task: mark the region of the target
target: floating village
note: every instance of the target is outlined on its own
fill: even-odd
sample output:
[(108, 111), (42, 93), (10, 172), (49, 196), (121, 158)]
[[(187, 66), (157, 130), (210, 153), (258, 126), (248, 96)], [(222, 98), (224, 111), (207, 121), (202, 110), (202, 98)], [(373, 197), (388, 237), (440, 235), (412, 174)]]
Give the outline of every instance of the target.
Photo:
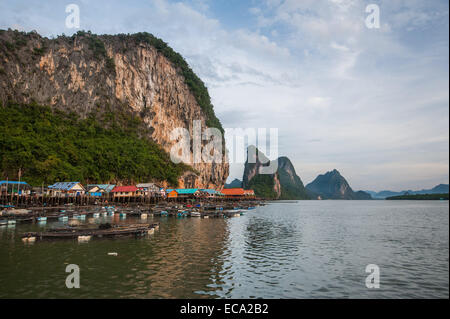
[[(30, 223), (45, 224), (52, 221), (64, 226), (55, 228), (49, 228), (42, 232), (27, 232), (22, 235), (22, 242), (29, 243), (42, 240), (70, 239), (85, 242), (95, 238), (106, 238), (130, 236), (140, 237), (154, 234), (159, 228), (159, 223), (153, 221), (153, 217), (170, 218), (224, 218), (239, 217), (261, 205), (265, 205), (264, 201), (256, 197), (254, 191), (241, 188), (232, 188), (219, 190), (190, 188), (186, 189), (165, 189), (154, 183), (148, 183), (121, 186), (106, 184), (90, 184), (85, 186), (78, 182), (58, 182), (46, 187), (32, 187), (24, 181), (0, 181), (0, 227), (12, 227), (20, 223)], [(131, 224), (121, 223), (128, 217), (139, 219), (139, 223)], [(100, 220), (109, 216), (110, 222), (104, 222)]]

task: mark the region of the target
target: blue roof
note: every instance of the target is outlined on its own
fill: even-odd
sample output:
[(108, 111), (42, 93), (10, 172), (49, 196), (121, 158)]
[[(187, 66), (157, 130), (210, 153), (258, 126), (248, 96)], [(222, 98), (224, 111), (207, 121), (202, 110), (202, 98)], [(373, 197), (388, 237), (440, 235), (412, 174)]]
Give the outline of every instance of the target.
[(169, 193), (174, 190), (179, 194), (193, 194), (199, 190), (197, 189), (167, 189), (166, 192)]
[(26, 182), (20, 181), (21, 182), (17, 181), (9, 181), (3, 180), (5, 181), (0, 181), (0, 185), (5, 184), (23, 185), (29, 185)]
[(193, 194), (199, 190), (197, 189), (176, 189), (177, 193), (180, 194)]
[(49, 189), (68, 190), (72, 189), (75, 185), (79, 184), (80, 183), (78, 182), (58, 182), (52, 185), (48, 186)]
[(104, 190), (106, 192), (111, 192), (112, 190), (115, 186), (116, 185), (110, 184), (89, 184), (88, 187), (89, 188), (96, 186), (97, 187), (100, 189)]

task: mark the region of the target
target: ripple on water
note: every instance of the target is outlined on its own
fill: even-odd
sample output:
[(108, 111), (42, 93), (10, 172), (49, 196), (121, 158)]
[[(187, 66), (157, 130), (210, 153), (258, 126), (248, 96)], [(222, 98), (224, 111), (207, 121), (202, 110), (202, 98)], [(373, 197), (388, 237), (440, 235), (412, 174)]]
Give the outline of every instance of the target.
[[(13, 228), (0, 228), (0, 298), (88, 298), (330, 298), (448, 298), (448, 202), (394, 203), (379, 201), (300, 201), (295, 204), (272, 204), (258, 208), (239, 218), (198, 220), (188, 219), (153, 219), (161, 222), (159, 231), (145, 239), (95, 240), (83, 245), (73, 242), (37, 242), (33, 245), (22, 245), (20, 234), (27, 231), (39, 231), (53, 225), (18, 225)], [(72, 263), (79, 264), (81, 271), (81, 289), (65, 288), (65, 267)], [(369, 291), (365, 286), (365, 266), (372, 263), (379, 265), (381, 289)], [(125, 223), (139, 222), (132, 218), (126, 218)], [(119, 253), (116, 257), (106, 255), (111, 251)]]

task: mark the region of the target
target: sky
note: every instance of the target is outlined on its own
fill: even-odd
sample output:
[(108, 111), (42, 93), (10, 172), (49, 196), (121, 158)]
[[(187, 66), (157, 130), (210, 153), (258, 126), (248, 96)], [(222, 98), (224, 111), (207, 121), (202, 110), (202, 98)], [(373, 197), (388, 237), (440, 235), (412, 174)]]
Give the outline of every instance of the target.
[[(218, 117), (225, 128), (278, 128), (278, 156), (288, 156), (304, 183), (308, 183), (320, 174), (337, 168), (355, 190), (396, 190), (429, 188), (449, 181), (449, 1), (385, 0), (189, 0), (184, 2), (167, 0), (125, 1), (108, 0), (52, 1), (0, 0), (0, 29), (35, 30), (43, 36), (69, 35), (81, 29), (100, 34), (130, 33), (147, 31), (162, 39), (184, 56), (195, 72), (207, 85)], [(67, 4), (78, 4), (80, 11), (80, 29), (67, 29), (65, 24)], [(365, 21), (369, 13), (365, 9), (371, 3), (379, 7), (380, 28), (367, 28)], [(242, 177), (243, 163), (231, 164), (229, 181)]]

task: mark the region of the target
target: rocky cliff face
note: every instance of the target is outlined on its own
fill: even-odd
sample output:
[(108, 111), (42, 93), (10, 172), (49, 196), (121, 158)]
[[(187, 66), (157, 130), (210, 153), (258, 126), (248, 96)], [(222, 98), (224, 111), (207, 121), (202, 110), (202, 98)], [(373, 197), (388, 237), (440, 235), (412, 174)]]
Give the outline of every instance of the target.
[[(10, 31), (0, 31), (0, 102), (12, 101), (22, 103), (36, 103), (67, 111), (73, 111), (83, 118), (92, 112), (127, 110), (140, 115), (147, 128), (147, 135), (169, 153), (176, 141), (170, 139), (171, 130), (179, 127), (188, 129), (192, 136), (194, 119), (201, 121), (202, 129), (206, 128), (208, 120), (215, 117), (212, 110), (206, 112), (200, 105), (179, 68), (160, 51), (149, 43), (137, 41), (135, 37), (122, 35), (114, 36), (95, 36), (90, 34), (52, 39), (43, 38), (34, 32), (26, 34)], [(228, 173), (228, 165), (223, 157), (222, 163), (204, 164), (206, 163), (190, 164), (195, 170), (180, 177), (179, 187), (221, 188), (225, 183)]]
[(278, 174), (280, 182), (281, 188), (281, 199), (309, 199), (303, 183), (299, 176), (296, 173), (295, 169), (290, 160), (286, 157), (279, 157), (278, 160)]
[(371, 195), (362, 191), (354, 192), (344, 177), (335, 169), (334, 170), (318, 176), (315, 180), (307, 185), (306, 188), (310, 194), (311, 197), (316, 198), (320, 197), (322, 199), (345, 199), (349, 200), (364, 199), (371, 199)]
[(249, 146), (247, 150), (247, 159), (245, 163), (242, 184), (243, 187), (246, 188), (248, 187), (250, 182), (255, 176), (259, 174), (260, 168), (265, 165), (263, 163), (267, 164), (269, 160), (264, 153), (260, 152), (255, 146)]
[(309, 199), (300, 177), (296, 174), (295, 169), (290, 160), (286, 157), (281, 157), (276, 160), (278, 164), (276, 172), (273, 174), (260, 174), (261, 167), (268, 166), (270, 163), (265, 155), (253, 146), (249, 146), (247, 154), (248, 152), (247, 160), (245, 164), (243, 179), (243, 187), (246, 188), (254, 189), (257, 195), (263, 197), (272, 197), (278, 199)]

